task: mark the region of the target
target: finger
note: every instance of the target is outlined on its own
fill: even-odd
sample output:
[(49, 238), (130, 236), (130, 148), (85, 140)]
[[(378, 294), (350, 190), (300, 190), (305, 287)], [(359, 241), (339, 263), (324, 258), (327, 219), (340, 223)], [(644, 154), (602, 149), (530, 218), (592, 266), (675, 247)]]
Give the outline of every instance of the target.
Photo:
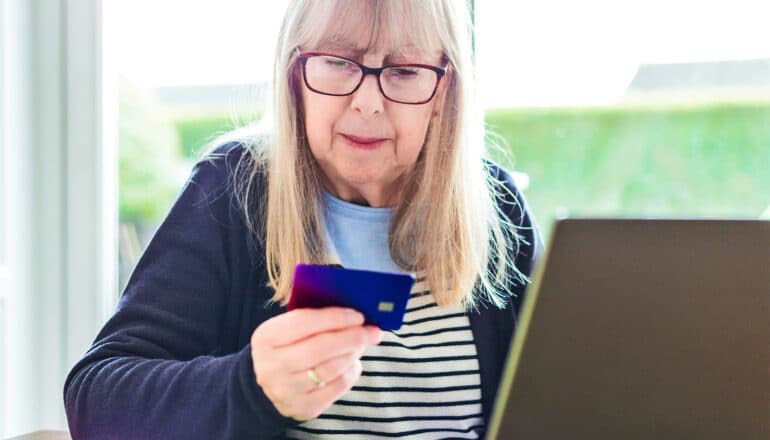
[[(344, 354), (328, 360), (319, 364), (311, 368), (316, 376), (324, 385), (333, 382), (353, 365), (353, 363), (361, 358), (364, 350), (360, 349), (353, 352)], [(308, 375), (308, 370), (299, 371), (292, 373), (292, 379), (293, 383), (298, 384), (295, 388), (295, 392), (303, 394), (313, 391), (320, 386)]]
[(333, 380), (322, 387), (318, 387), (306, 395), (311, 402), (314, 402), (325, 409), (341, 397), (351, 389), (361, 376), (362, 370), (362, 364), (360, 360), (356, 359), (351, 365)]
[(381, 332), (378, 327), (366, 326), (360, 326), (334, 331), (321, 333), (287, 346), (276, 349), (276, 355), (282, 359), (288, 369), (293, 372), (306, 370), (330, 359), (359, 350), (367, 346), (371, 346), (379, 343)]
[(318, 333), (346, 328), (353, 326), (361, 326), (365, 320), (361, 313), (349, 308), (331, 307), (318, 309), (298, 309), (279, 315), (264, 322), (255, 332), (255, 337), (261, 338), (263, 342), (274, 347), (287, 345)]
[(326, 410), (330, 406), (352, 388), (361, 375), (362, 369), (362, 365), (360, 360), (356, 359), (347, 369), (334, 380), (326, 384), (322, 387), (317, 387), (312, 391), (305, 395), (304, 408), (303, 413), (301, 418), (305, 420), (316, 418)]
[[(298, 398), (304, 400), (306, 394), (316, 390), (319, 386), (308, 374), (308, 370), (293, 373), (285, 380), (284, 384), (277, 387), (279, 391), (273, 396), (275, 404), (279, 403), (289, 408), (294, 406), (294, 404), (288, 403)], [(364, 350), (363, 348), (352, 353), (348, 353), (329, 360), (318, 365), (313, 368), (317, 378), (322, 381), (324, 386), (328, 383), (334, 382), (337, 378), (352, 367), (354, 363), (362, 357)], [(285, 415), (289, 412), (281, 412)]]

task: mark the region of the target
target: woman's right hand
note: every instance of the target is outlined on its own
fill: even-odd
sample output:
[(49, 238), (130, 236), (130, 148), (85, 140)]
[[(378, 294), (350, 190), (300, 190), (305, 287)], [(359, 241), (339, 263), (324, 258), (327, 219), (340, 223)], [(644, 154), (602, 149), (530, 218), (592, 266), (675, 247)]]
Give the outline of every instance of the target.
[[(351, 388), (360, 376), (362, 368), (360, 359), (366, 347), (380, 344), (382, 331), (377, 326), (364, 326), (364, 316), (353, 309), (333, 307), (319, 309), (296, 309), (269, 319), (256, 328), (251, 337), (251, 349), (252, 361), (257, 383), (282, 415), (302, 421), (316, 418)], [(323, 384), (318, 384), (311, 377), (313, 373)]]

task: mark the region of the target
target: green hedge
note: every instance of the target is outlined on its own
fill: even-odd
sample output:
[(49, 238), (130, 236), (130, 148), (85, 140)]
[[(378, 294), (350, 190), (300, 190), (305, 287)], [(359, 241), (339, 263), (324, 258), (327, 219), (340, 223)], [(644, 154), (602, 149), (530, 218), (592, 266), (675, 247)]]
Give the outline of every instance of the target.
[(217, 114), (208, 116), (204, 115), (200, 115), (191, 117), (179, 117), (174, 120), (175, 127), (180, 139), (183, 153), (187, 158), (194, 159), (201, 153), (202, 148), (218, 136), (235, 128), (236, 122), (230, 117)]
[(555, 217), (568, 214), (580, 215), (708, 217), (758, 217), (770, 204), (770, 104), (733, 104), (675, 108), (518, 111), (514, 110), (490, 110), (486, 116), (488, 129), (498, 134), (509, 155), (493, 150), (492, 155), (509, 167), (527, 173), (531, 179), (526, 195), (541, 224), (548, 225)]

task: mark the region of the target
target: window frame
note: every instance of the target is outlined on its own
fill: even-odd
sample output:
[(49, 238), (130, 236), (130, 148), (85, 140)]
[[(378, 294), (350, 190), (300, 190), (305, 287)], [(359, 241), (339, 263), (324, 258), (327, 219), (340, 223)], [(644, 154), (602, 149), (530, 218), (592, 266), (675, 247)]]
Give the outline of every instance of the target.
[(88, 0), (47, 2), (45, 8), (36, 0), (0, 0), (0, 43), (3, 75), (0, 91), (0, 144), (3, 148), (0, 203), (4, 204), (4, 243), (5, 285), (0, 293), (4, 299), (0, 347), (0, 439), (39, 430), (67, 428), (61, 393), (68, 370), (80, 359), (115, 306), (117, 298), (116, 276), (117, 156), (109, 128), (105, 129), (103, 110), (112, 104), (104, 88), (102, 58), (102, 0)]

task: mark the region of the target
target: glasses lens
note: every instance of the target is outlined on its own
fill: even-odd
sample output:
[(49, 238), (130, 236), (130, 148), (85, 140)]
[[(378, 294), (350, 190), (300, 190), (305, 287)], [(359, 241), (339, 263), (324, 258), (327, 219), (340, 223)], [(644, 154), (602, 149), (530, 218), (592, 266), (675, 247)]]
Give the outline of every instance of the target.
[(430, 69), (414, 66), (402, 66), (400, 67), (392, 67), (384, 70), (381, 75), (381, 82), (384, 94), (389, 98), (393, 100), (408, 103), (418, 103), (428, 100), (433, 94), (437, 84), (438, 76), (436, 72)]
[(330, 56), (321, 55), (308, 58), (305, 65), (306, 80), (309, 87), (319, 92), (329, 94), (342, 95), (350, 93), (355, 89), (361, 77), (362, 72), (356, 64), (341, 58)]

